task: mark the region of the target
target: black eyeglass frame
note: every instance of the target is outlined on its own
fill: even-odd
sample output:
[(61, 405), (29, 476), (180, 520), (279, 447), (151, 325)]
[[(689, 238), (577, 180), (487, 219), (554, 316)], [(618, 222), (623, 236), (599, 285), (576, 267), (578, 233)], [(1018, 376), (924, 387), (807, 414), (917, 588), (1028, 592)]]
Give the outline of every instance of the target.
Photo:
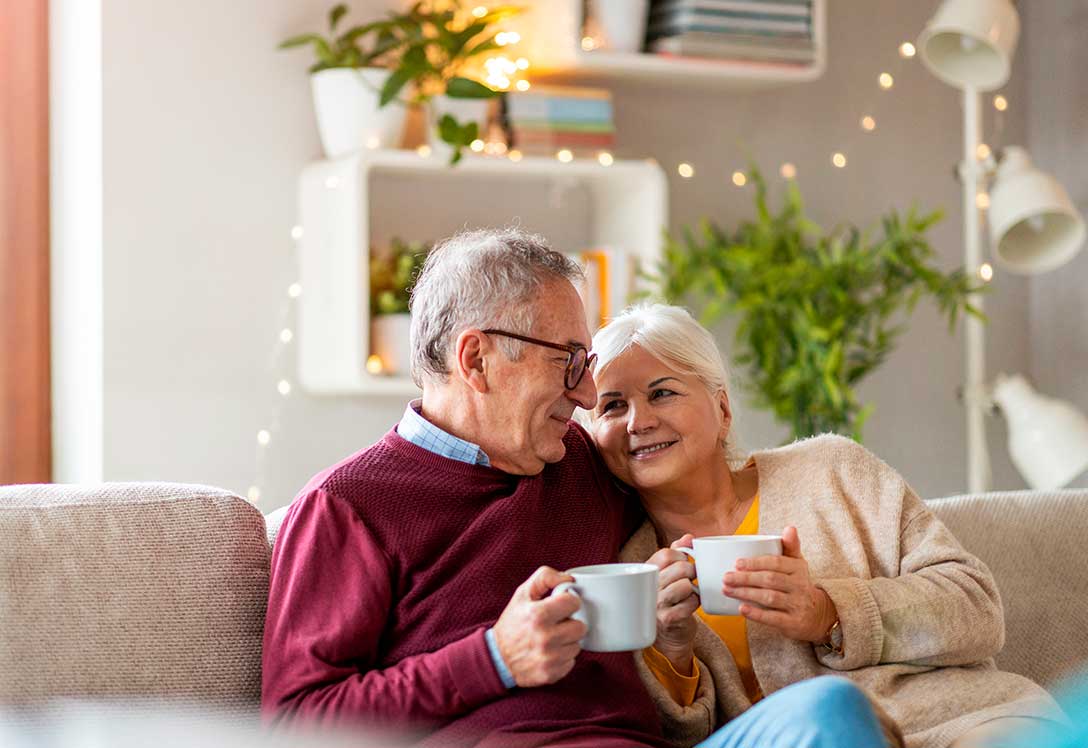
[[(528, 343), (566, 352), (568, 356), (565, 373), (564, 384), (567, 390), (573, 390), (577, 388), (584, 377), (586, 372), (591, 370), (597, 359), (597, 353), (590, 353), (585, 346), (556, 343), (496, 329), (484, 329), (483, 333), (491, 335), (499, 335)], [(580, 371), (575, 371), (579, 353), (581, 356)]]

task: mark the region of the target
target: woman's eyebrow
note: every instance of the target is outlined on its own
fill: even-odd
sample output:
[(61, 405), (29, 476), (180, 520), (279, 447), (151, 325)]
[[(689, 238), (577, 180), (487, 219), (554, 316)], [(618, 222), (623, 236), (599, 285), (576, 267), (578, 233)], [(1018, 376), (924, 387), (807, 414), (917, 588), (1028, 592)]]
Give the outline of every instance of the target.
[(666, 376), (655, 380), (651, 382), (647, 385), (647, 389), (650, 389), (666, 381), (671, 380), (675, 381), (682, 384), (679, 379), (670, 376)]
[(598, 395), (599, 399), (603, 398), (612, 397), (621, 397), (622, 393), (618, 391), (613, 391), (605, 393)]

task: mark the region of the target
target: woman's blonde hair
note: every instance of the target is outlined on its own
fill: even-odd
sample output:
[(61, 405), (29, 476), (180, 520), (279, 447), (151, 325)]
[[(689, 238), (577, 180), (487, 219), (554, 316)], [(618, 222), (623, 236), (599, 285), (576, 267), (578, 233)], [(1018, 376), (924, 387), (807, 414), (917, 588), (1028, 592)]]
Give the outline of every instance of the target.
[[(638, 345), (652, 355), (681, 373), (697, 377), (713, 397), (720, 391), (729, 394), (729, 371), (713, 336), (685, 308), (657, 303), (642, 303), (629, 307), (594, 334), (592, 349), (597, 355), (595, 374), (601, 374), (617, 358), (634, 345)], [(734, 411), (725, 446), (725, 458), (732, 465), (743, 461), (745, 456), (737, 447), (736, 415)]]

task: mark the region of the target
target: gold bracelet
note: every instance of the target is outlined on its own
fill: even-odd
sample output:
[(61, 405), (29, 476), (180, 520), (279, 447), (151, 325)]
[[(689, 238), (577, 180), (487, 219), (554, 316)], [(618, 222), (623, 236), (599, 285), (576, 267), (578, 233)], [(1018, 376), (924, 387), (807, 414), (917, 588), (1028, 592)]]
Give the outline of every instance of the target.
[(840, 622), (837, 618), (828, 631), (826, 635), (828, 642), (820, 645), (827, 651), (837, 655), (842, 656), (844, 652), (843, 639)]

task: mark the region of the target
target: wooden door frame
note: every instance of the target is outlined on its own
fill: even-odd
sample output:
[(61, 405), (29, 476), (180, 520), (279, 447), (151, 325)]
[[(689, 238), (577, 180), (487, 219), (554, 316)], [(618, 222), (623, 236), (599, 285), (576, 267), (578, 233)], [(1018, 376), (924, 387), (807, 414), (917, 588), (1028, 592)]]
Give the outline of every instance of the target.
[(49, 89), (48, 0), (20, 0), (0, 4), (0, 483), (50, 482), (52, 470), (50, 346)]

